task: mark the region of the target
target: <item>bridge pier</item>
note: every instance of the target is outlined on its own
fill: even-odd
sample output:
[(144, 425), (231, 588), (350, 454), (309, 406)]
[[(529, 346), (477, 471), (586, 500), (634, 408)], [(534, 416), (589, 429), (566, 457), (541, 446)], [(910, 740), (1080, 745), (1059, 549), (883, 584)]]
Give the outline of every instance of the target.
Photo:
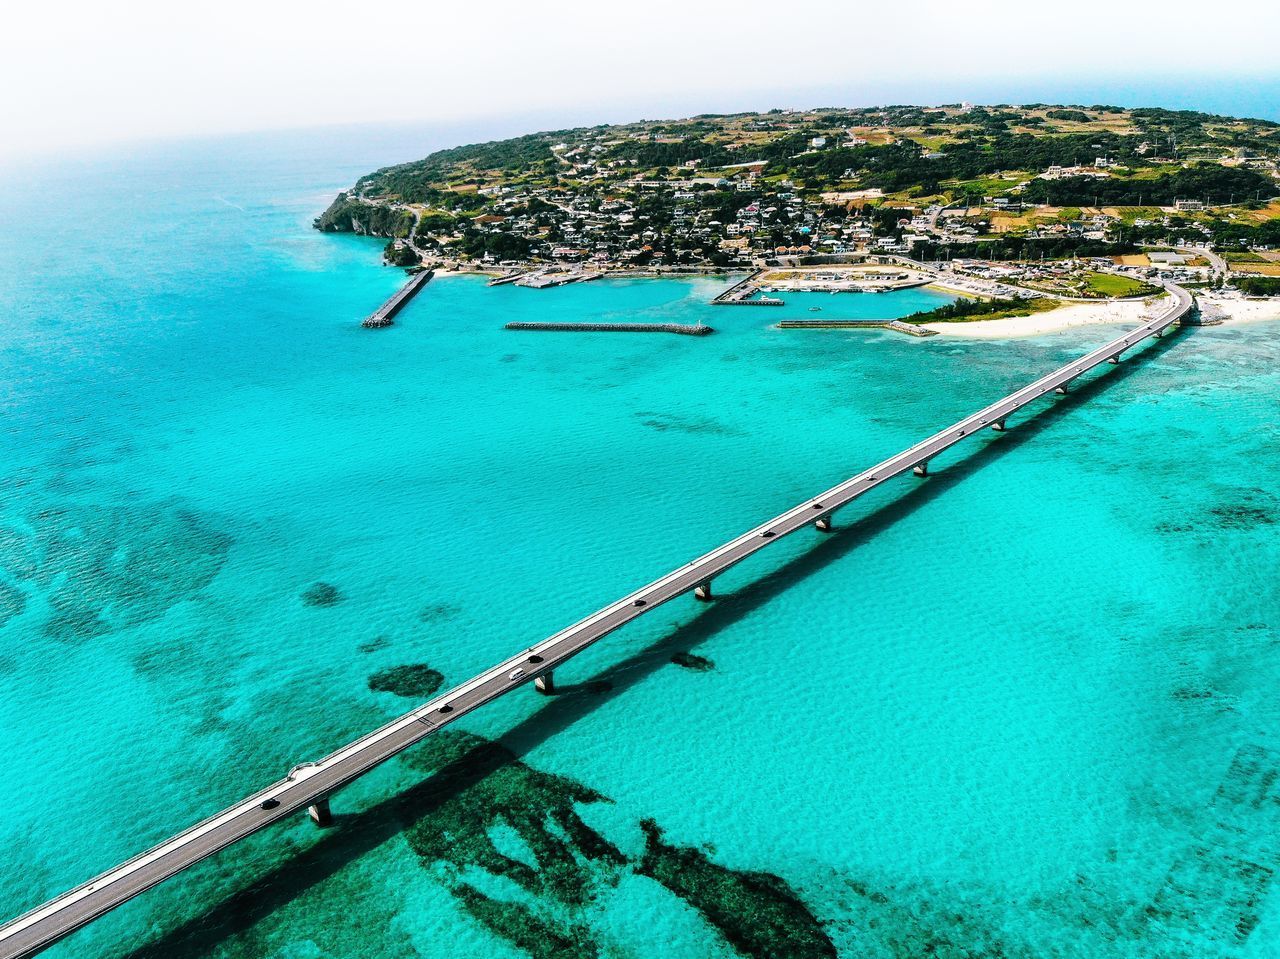
[(831, 515), (827, 514), (818, 518), (814, 524), (816, 529), (823, 532), (829, 532), (833, 530), (833, 520)]
[(708, 580), (697, 585), (693, 591), (695, 598), (701, 601), (709, 601), (713, 598), (711, 581)]
[(926, 477), (929, 475), (928, 470), (928, 461), (924, 461), (913, 467), (913, 474), (918, 477)]
[(545, 695), (550, 695), (555, 693), (555, 688), (553, 671), (550, 670), (534, 678), (534, 686), (537, 691)]
[(319, 799), (312, 805), (308, 807), (307, 811), (309, 816), (318, 827), (325, 828), (332, 825), (333, 821), (330, 805), (330, 800), (327, 796)]
[(1119, 364), (1120, 360), (1120, 354), (1117, 354), (1109, 358), (1109, 362), (1112, 364)]
[(991, 424), (991, 429), (998, 432), (1002, 432), (1006, 430), (1006, 420), (1002, 417)]
[(1067, 395), (1069, 391), (1069, 387), (1070, 383), (1068, 382), (1056, 388), (1055, 392), (1060, 395)]

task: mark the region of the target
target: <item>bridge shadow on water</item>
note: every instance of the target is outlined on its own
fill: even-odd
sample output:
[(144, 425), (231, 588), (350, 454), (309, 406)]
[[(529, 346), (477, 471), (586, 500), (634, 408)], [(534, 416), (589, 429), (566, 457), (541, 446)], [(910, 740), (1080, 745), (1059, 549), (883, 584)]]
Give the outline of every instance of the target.
[[(720, 594), (687, 622), (676, 626), (664, 637), (584, 681), (560, 685), (535, 713), (503, 733), (499, 743), (481, 742), (414, 785), (355, 815), (335, 812), (335, 826), (310, 847), (277, 864), (250, 885), (210, 907), (204, 913), (128, 954), (129, 959), (158, 959), (201, 954), (248, 928), (359, 858), (428, 817), (441, 806), (596, 709), (663, 668), (672, 668), (671, 655), (706, 643), (727, 626), (738, 622), (827, 564), (846, 555), (867, 540), (945, 493), (951, 484), (966, 479), (1008, 451), (1019, 448), (1111, 386), (1137, 373), (1144, 361), (1162, 356), (1186, 332), (1172, 330), (1161, 340), (1148, 341), (1127, 361), (1077, 385), (1065, 396), (1050, 395), (1031, 417), (1011, 423), (1006, 433), (990, 433), (974, 452), (921, 480), (901, 477), (913, 486), (891, 502), (826, 534), (815, 531), (813, 545), (781, 566), (735, 591)], [(844, 508), (852, 514), (856, 503)], [(526, 695), (537, 696), (530, 686)]]

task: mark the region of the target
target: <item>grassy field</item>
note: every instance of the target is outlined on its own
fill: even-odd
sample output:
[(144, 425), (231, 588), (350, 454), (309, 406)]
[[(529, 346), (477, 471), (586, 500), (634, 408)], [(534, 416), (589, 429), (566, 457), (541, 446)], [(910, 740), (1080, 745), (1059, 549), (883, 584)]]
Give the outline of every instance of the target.
[(1043, 279), (1027, 281), (1024, 285), (1053, 296), (1093, 299), (1138, 297), (1158, 294), (1160, 288), (1132, 278), (1094, 271), (1084, 273), (1059, 276)]
[(1117, 276), (1111, 273), (1094, 273), (1086, 274), (1086, 295), (1095, 295), (1101, 297), (1128, 297), (1146, 295), (1157, 292), (1158, 289), (1146, 283), (1129, 277)]
[(1280, 202), (1272, 202), (1265, 204), (1261, 209), (1243, 211), (1245, 216), (1255, 222), (1259, 223), (1280, 217)]
[(1018, 185), (1031, 179), (1031, 174), (1020, 172), (1009, 172), (1000, 176), (980, 177), (968, 180), (950, 180), (943, 183), (943, 188), (958, 199), (967, 195), (974, 196), (997, 196), (1008, 192)]
[(853, 127), (850, 131), (853, 135), (867, 141), (868, 145), (884, 145), (896, 139), (896, 134), (888, 129), (864, 127)]
[(1100, 211), (1106, 215), (1116, 217), (1127, 225), (1131, 225), (1137, 219), (1158, 220), (1164, 215), (1164, 211), (1159, 207), (1147, 206), (1124, 206), (1122, 207), (1105, 207)]
[(1237, 273), (1264, 276), (1280, 276), (1280, 263), (1259, 260), (1259, 262), (1230, 263), (1232, 270)]
[(990, 218), (992, 232), (997, 234), (1022, 230), (1042, 225), (1058, 223), (1063, 212), (1061, 208), (1049, 207), (1045, 206), (1015, 214), (1011, 213), (993, 213)]

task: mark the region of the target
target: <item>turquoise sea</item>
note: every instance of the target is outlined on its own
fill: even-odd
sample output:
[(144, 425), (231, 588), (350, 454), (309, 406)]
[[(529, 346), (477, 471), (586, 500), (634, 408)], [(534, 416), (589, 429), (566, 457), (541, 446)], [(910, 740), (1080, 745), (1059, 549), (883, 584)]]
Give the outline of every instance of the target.
[[(1280, 786), (1280, 325), (1196, 328), (1159, 342), (937, 464), (927, 481), (905, 477), (842, 513), (834, 534), (792, 537), (718, 580), (716, 602), (676, 601), (597, 645), (558, 676), (560, 695), (514, 694), (335, 796), (336, 826), (322, 832), (298, 816), (156, 889), (49, 951), (52, 957), (351, 959), (472, 956), (731, 957), (1268, 957), (1280, 954)], [(0, 187), (0, 727), (0, 912), (9, 917), (127, 857), (587, 613), (1115, 335), (1107, 326), (1008, 342), (772, 329), (781, 316), (898, 316), (938, 301), (934, 293), (793, 297), (786, 308), (711, 308), (727, 278), (609, 281), (541, 291), (438, 278), (383, 332), (358, 324), (404, 277), (378, 263), (379, 242), (315, 233), (309, 219), (360, 172), (443, 144), (296, 136), (181, 145), (5, 172)], [(698, 320), (718, 330), (706, 338), (505, 332), (508, 320)]]

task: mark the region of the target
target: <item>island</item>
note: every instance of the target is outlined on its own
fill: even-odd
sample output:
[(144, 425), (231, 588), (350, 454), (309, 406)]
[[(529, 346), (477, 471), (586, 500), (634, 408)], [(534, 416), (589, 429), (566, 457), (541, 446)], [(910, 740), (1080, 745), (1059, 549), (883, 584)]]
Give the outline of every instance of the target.
[(364, 175), (315, 219), (316, 229), (384, 237), (386, 262), (410, 268), (489, 273), (493, 282), (543, 288), (602, 277), (740, 271), (752, 276), (716, 303), (765, 305), (786, 289), (870, 292), (934, 282), (961, 296), (1002, 301), (997, 307), (945, 309), (930, 320), (952, 322), (1046, 310), (1046, 304), (1018, 305), (1039, 298), (1070, 302), (1138, 300), (1159, 293), (1162, 280), (1242, 298), (1280, 295), (1280, 123), (1158, 108), (1038, 104), (985, 106), (964, 104), (772, 111), (565, 129), (452, 148)]

